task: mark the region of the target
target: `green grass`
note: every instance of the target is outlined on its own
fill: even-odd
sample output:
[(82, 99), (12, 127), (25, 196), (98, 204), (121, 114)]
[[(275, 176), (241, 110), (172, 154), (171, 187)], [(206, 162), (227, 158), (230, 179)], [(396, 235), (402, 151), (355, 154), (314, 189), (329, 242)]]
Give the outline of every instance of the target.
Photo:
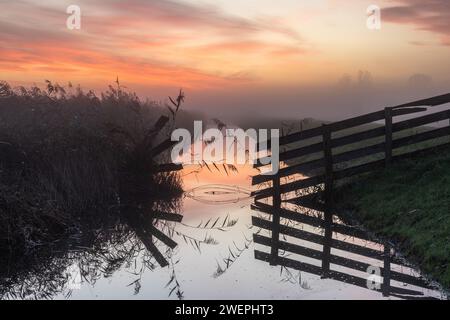
[(450, 149), (416, 157), (394, 164), (385, 170), (372, 173), (358, 181), (342, 187), (336, 193), (336, 203), (338, 211), (342, 213), (344, 218), (356, 219), (368, 229), (397, 243), (402, 252), (412, 261), (418, 264), (422, 270), (437, 280), (447, 288), (450, 288)]

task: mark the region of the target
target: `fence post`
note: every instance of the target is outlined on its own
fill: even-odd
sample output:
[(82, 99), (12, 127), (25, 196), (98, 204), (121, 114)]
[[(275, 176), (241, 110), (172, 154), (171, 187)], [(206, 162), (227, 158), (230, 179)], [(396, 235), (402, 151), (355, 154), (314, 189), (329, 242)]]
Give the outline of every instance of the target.
[(385, 159), (386, 165), (390, 164), (392, 160), (392, 138), (393, 140), (392, 133), (392, 125), (393, 121), (392, 116), (392, 108), (386, 107), (385, 110)]
[(279, 242), (280, 220), (281, 199), (280, 182), (280, 178), (279, 173), (274, 175), (272, 182), (273, 182), (273, 187), (272, 204), (273, 208), (272, 221), (272, 239), (271, 254), (270, 265), (277, 265), (278, 260)]
[(330, 260), (332, 237), (332, 219), (333, 215), (332, 211), (333, 191), (333, 161), (332, 157), (331, 136), (331, 132), (328, 126), (324, 126), (323, 139), (323, 143), (325, 166), (325, 184), (324, 197), (325, 203), (324, 208), (324, 226), (325, 232), (324, 236), (322, 264), (322, 277), (327, 277), (330, 269)]
[(447, 111), (448, 118), (449, 124), (448, 129), (449, 137), (450, 135), (450, 109), (448, 110)]
[(388, 242), (387, 241), (384, 245), (384, 255), (383, 282), (382, 293), (385, 297), (389, 296), (390, 292), (390, 288), (391, 268), (390, 264), (391, 262), (391, 256), (390, 254), (391, 248)]
[[(385, 163), (387, 167), (392, 161), (392, 142), (393, 138), (392, 127), (392, 108), (386, 107), (385, 110)], [(383, 282), (382, 293), (385, 297), (389, 296), (390, 286), (390, 245), (386, 242), (384, 246), (384, 267)]]

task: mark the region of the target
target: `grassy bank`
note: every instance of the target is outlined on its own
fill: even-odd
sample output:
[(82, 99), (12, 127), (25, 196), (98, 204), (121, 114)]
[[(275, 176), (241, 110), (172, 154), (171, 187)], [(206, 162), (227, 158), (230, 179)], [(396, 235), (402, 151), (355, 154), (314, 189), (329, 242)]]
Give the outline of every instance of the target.
[(382, 171), (375, 172), (360, 180), (351, 184), (340, 188), (336, 194), (336, 205), (345, 218), (357, 220), (370, 230), (397, 243), (402, 252), (412, 261), (418, 264), (424, 272), (432, 276), (447, 288), (450, 288), (450, 149), (416, 157), (397, 163)]
[[(141, 101), (135, 94), (124, 91), (118, 83), (100, 96), (71, 85), (64, 87), (47, 81), (47, 88), (12, 88), (5, 82), (0, 82), (0, 255), (31, 251), (37, 247), (53, 241), (80, 228), (80, 220), (99, 219), (101, 215), (113, 214), (120, 210), (125, 198), (136, 196), (151, 202), (161, 197), (179, 196), (181, 190), (179, 177), (173, 173), (157, 173), (157, 163), (168, 161), (164, 155), (153, 153), (153, 148), (166, 138), (176, 116), (152, 101)], [(181, 92), (179, 98), (172, 100), (180, 105), (184, 97)]]

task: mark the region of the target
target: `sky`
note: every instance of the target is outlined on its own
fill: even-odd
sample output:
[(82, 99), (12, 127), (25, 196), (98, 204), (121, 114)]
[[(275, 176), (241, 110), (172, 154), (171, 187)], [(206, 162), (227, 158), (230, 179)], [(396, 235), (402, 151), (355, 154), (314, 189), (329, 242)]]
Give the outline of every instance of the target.
[[(450, 1), (446, 0), (247, 0), (35, 0), (0, 0), (0, 79), (16, 85), (43, 84), (46, 79), (64, 84), (70, 81), (88, 89), (103, 90), (118, 77), (121, 83), (139, 94), (157, 100), (164, 100), (168, 94), (175, 94), (180, 87), (187, 93), (186, 108), (218, 115), (251, 116), (255, 114), (279, 118), (295, 116), (334, 119), (384, 106), (450, 91)], [(366, 27), (368, 5), (378, 5), (381, 9), (381, 30), (371, 30)], [(76, 30), (67, 29), (68, 5), (78, 5), (81, 10), (81, 28)]]

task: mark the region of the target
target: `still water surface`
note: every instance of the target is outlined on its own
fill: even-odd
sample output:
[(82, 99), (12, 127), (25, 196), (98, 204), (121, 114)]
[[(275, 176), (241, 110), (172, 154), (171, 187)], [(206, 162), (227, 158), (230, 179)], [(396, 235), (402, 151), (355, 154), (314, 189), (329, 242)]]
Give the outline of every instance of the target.
[[(278, 266), (271, 266), (266, 262), (255, 259), (255, 249), (270, 252), (266, 247), (252, 243), (252, 236), (258, 229), (252, 225), (252, 216), (257, 214), (249, 208), (253, 201), (248, 195), (251, 184), (250, 176), (256, 174), (250, 167), (239, 167), (237, 172), (210, 171), (205, 168), (198, 173), (194, 167), (183, 170), (184, 188), (187, 192), (179, 210), (183, 217), (182, 223), (171, 223), (170, 229), (164, 229), (178, 245), (173, 251), (162, 245), (158, 247), (170, 264), (162, 269), (157, 263), (145, 264), (151, 259), (146, 249), (141, 246), (126, 261), (117, 261), (117, 267), (112, 271), (98, 266), (96, 279), (90, 279), (79, 276), (80, 261), (76, 258), (65, 271), (68, 275), (64, 288), (59, 288), (52, 297), (58, 299), (177, 299), (181, 298), (188, 299), (386, 299), (379, 292), (329, 279), (323, 279), (319, 276)], [(438, 289), (420, 289), (425, 297), (446, 298)], [(371, 259), (340, 251), (342, 256), (369, 263)], [(400, 267), (402, 273), (418, 276), (417, 272), (405, 267)], [(376, 248), (380, 245), (365, 242), (365, 246)], [(309, 258), (295, 257), (302, 262)], [(356, 239), (341, 239), (355, 243)], [(311, 244), (303, 244), (312, 248), (318, 245)], [(409, 285), (400, 284), (401, 287), (410, 288)], [(307, 231), (309, 226), (300, 226)]]

